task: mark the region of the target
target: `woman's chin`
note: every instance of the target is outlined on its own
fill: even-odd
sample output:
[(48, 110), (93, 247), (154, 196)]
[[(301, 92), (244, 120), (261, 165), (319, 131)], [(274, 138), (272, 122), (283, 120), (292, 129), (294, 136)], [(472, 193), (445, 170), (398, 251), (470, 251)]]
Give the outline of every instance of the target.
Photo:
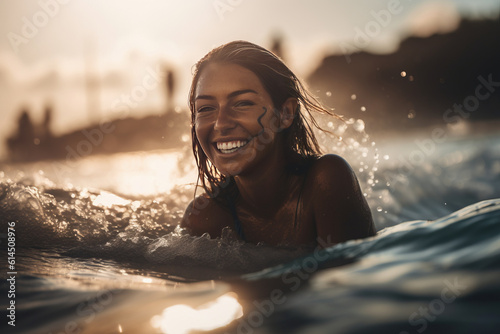
[(224, 168), (223, 169), (219, 169), (224, 176), (227, 177), (233, 177), (238, 176), (241, 172), (242, 171), (240, 166), (236, 164), (232, 165), (234, 166), (224, 166)]

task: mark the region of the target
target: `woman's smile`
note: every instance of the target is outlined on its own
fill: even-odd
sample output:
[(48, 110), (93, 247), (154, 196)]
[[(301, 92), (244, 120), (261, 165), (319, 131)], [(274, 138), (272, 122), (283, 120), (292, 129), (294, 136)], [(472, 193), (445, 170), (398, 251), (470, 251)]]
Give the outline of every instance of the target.
[(224, 141), (219, 141), (215, 143), (217, 150), (224, 154), (229, 154), (238, 151), (243, 147), (247, 145), (249, 141), (247, 140), (239, 140), (235, 141), (228, 141), (230, 142)]

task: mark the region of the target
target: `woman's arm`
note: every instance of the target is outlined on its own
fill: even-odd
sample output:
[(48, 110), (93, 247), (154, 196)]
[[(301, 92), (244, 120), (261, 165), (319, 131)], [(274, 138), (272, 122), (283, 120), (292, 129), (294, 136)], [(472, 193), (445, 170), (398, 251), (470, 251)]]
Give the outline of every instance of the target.
[(313, 207), (315, 218), (318, 239), (318, 243), (322, 245), (326, 244), (330, 245), (353, 239), (357, 239), (375, 235), (376, 231), (373, 222), (370, 210), (361, 190), (357, 179), (352, 169), (344, 159), (336, 155), (328, 154), (318, 159), (313, 166), (314, 183)]

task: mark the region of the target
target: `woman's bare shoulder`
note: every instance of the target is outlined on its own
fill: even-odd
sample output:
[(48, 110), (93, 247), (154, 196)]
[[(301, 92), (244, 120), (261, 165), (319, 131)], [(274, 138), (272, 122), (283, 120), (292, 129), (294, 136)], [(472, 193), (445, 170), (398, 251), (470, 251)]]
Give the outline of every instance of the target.
[(231, 225), (231, 218), (230, 213), (217, 202), (204, 193), (204, 194), (198, 196), (187, 205), (185, 212), (180, 225), (187, 230), (190, 234), (199, 236), (205, 233), (209, 233), (212, 238), (219, 237), (223, 227)]
[(313, 182), (321, 186), (326, 186), (331, 185), (331, 181), (341, 181), (345, 184), (346, 181), (351, 182), (356, 179), (355, 175), (352, 169), (346, 160), (339, 156), (334, 154), (327, 154), (320, 157), (314, 161), (311, 167), (310, 172)]
[(372, 219), (370, 211), (358, 182), (356, 175), (346, 160), (337, 155), (331, 154), (327, 154), (316, 160), (311, 167), (310, 173), (312, 190), (311, 193), (311, 198), (318, 236), (324, 240), (328, 240), (332, 243), (342, 242), (347, 240), (366, 237), (375, 233)]

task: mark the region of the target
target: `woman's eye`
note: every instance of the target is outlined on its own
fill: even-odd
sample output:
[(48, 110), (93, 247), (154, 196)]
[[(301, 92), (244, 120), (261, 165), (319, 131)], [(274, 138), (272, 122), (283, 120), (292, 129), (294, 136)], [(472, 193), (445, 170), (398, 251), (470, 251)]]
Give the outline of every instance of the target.
[(202, 107), (201, 107), (197, 109), (197, 113), (200, 113), (207, 112), (213, 109), (213, 107), (208, 106), (204, 106)]
[(244, 107), (256, 105), (255, 104), (254, 102), (245, 100), (246, 101), (240, 101), (235, 104), (236, 107)]

